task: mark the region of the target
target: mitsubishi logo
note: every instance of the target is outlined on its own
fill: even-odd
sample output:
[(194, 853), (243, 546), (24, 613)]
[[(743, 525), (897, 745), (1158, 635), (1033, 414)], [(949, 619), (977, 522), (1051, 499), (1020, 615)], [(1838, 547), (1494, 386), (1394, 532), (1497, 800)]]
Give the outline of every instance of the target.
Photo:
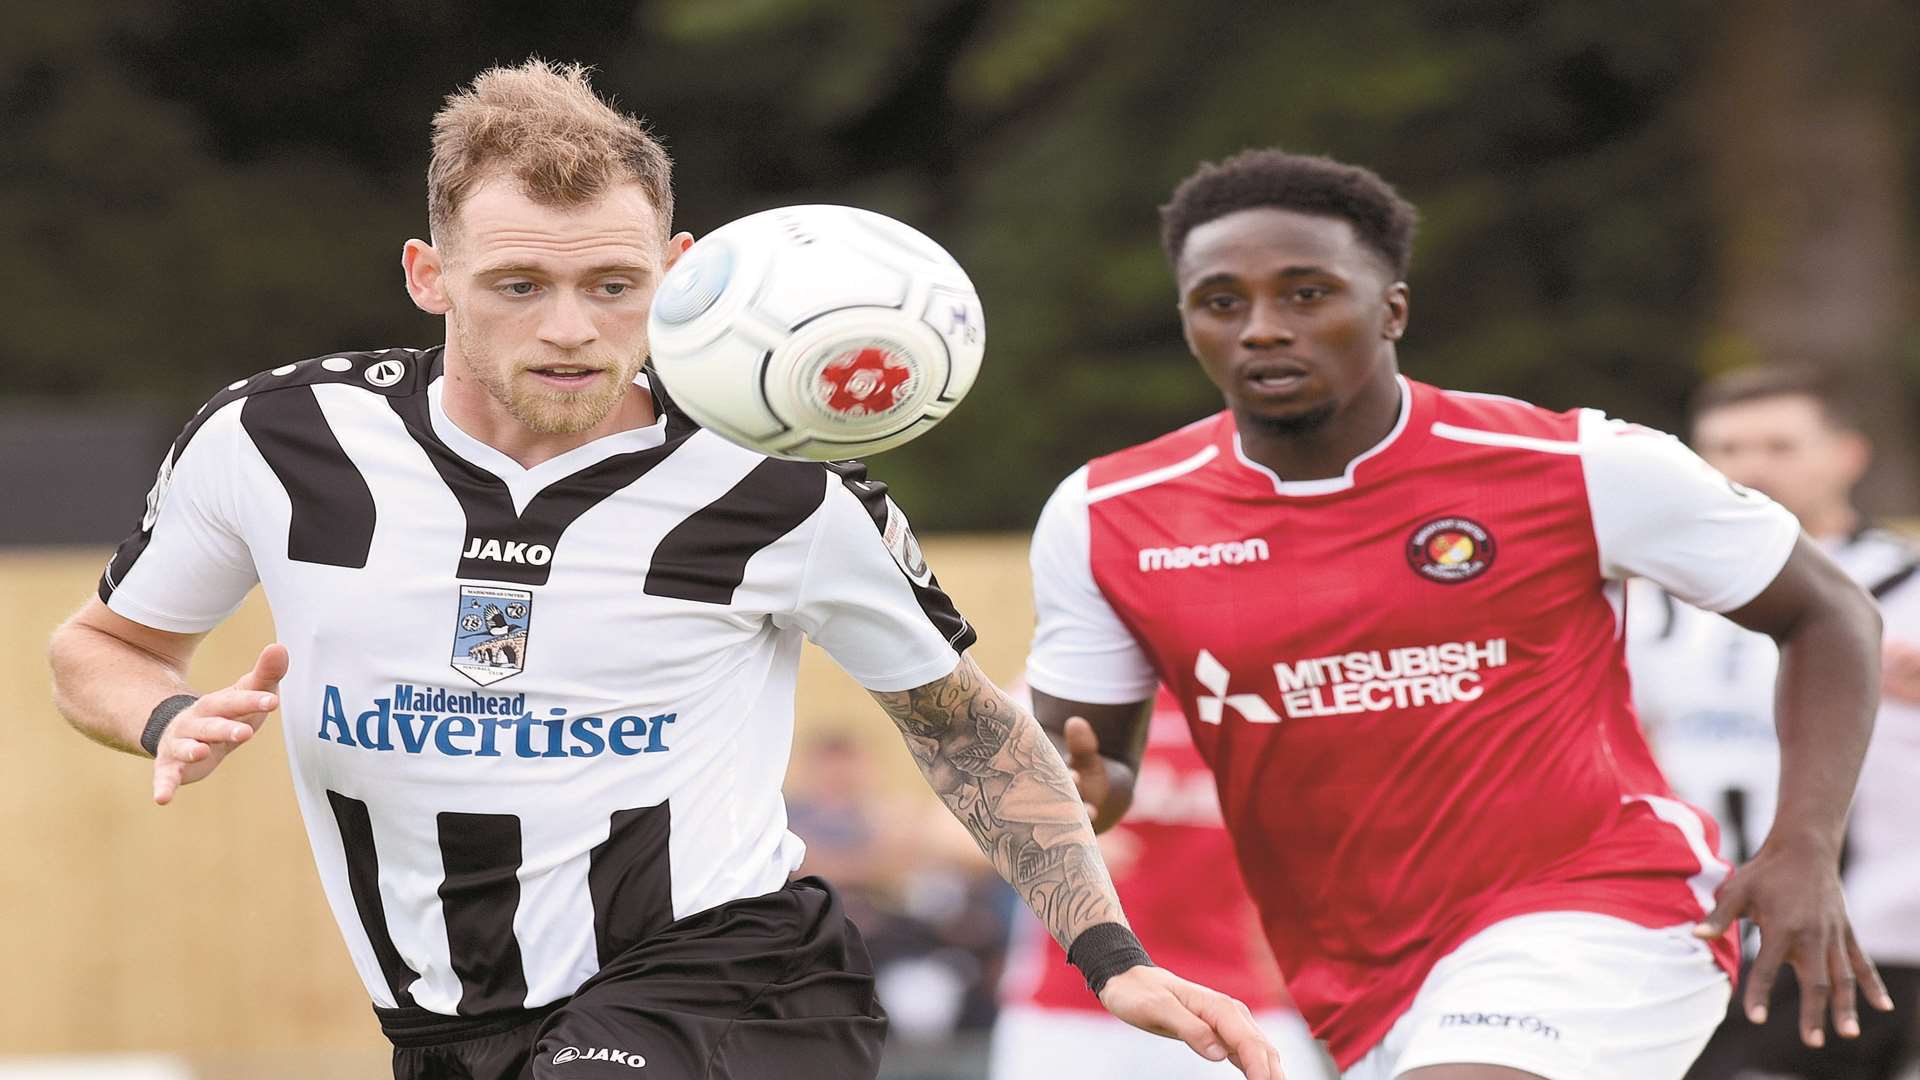
[(1248, 723), (1277, 724), (1281, 719), (1260, 695), (1247, 693), (1228, 694), (1230, 676), (1227, 668), (1203, 648), (1196, 657), (1195, 678), (1212, 694), (1199, 696), (1196, 701), (1201, 722), (1218, 725), (1222, 722), (1225, 709), (1234, 708)]

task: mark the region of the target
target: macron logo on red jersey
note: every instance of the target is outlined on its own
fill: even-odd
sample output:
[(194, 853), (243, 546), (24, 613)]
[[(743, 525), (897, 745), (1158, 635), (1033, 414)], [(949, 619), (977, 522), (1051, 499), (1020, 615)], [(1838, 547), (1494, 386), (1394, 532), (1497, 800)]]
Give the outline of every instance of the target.
[(1142, 573), (1163, 570), (1175, 570), (1223, 565), (1237, 565), (1268, 560), (1270, 556), (1267, 541), (1257, 538), (1195, 545), (1139, 549), (1139, 569)]

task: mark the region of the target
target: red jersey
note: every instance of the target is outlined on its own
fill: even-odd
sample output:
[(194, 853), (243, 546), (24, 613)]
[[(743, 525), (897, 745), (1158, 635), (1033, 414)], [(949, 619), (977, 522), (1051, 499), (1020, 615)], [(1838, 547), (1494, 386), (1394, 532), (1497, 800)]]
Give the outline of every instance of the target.
[[(1431, 966), (1460, 941), (1496, 921), (1534, 911), (1588, 910), (1656, 928), (1700, 919), (1729, 868), (1716, 857), (1718, 829), (1706, 815), (1672, 797), (1631, 712), (1621, 633), (1622, 578), (1645, 575), (1694, 605), (1725, 612), (1748, 602), (1779, 572), (1799, 533), (1794, 518), (1773, 502), (1729, 483), (1673, 438), (1587, 412), (1554, 413), (1513, 399), (1448, 392), (1402, 379), (1402, 410), (1393, 432), (1334, 479), (1288, 483), (1244, 456), (1227, 412), (1094, 462), (1065, 482), (1044, 511), (1032, 552), (1039, 623), (1027, 678), (1053, 696), (1099, 704), (1143, 700), (1157, 680), (1172, 688), (1218, 781), (1223, 813), (1267, 937), (1301, 1011), (1344, 1069), (1366, 1053), (1408, 1006)], [(1732, 971), (1731, 937), (1715, 949)]]
[[(1222, 822), (1213, 776), (1196, 749), (1177, 700), (1163, 691), (1157, 700), (1128, 818), (1100, 838), (1113, 881), (1134, 931), (1157, 964), (1241, 1000), (1256, 1012), (1292, 1009), (1275, 966), (1260, 942), (1259, 919), (1240, 882), (1231, 842)], [(1004, 1003), (1105, 1013), (1103, 1008), (1042, 925), (1030, 913), (1017, 924), (1000, 992)]]

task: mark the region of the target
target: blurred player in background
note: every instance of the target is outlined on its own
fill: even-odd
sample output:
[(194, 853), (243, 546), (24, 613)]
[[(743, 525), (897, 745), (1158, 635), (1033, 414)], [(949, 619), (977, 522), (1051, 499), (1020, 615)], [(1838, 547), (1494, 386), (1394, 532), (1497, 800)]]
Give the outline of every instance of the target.
[[(1135, 929), (1157, 958), (1246, 1003), (1276, 1046), (1289, 1080), (1328, 1080), (1332, 1070), (1289, 997), (1260, 933), (1257, 913), (1246, 896), (1222, 820), (1213, 777), (1195, 747), (1176, 698), (1163, 690), (1156, 698), (1131, 807), (1125, 820), (1102, 834), (1101, 847)], [(1206, 1080), (1232, 1074), (1227, 1066), (1164, 1051), (1181, 1047), (1152, 1038), (1107, 1016), (1039, 922), (1027, 916), (1016, 920), (993, 1038), (990, 1080), (1053, 1080), (1074, 1075), (1112, 1080)]]
[[(1692, 434), (1695, 450), (1733, 481), (1764, 492), (1794, 513), (1809, 536), (1880, 604), (1885, 622), (1882, 701), (1851, 816), (1843, 873), (1849, 915), (1861, 947), (1876, 963), (1897, 1007), (1893, 1014), (1865, 1013), (1860, 1037), (1812, 1054), (1799, 1044), (1789, 1010), (1794, 987), (1789, 976), (1775, 988), (1768, 1022), (1759, 1028), (1730, 1016), (1689, 1075), (1696, 1080), (1729, 1080), (1741, 1076), (1889, 1078), (1916, 1050), (1914, 1005), (1920, 1004), (1920, 846), (1913, 834), (1920, 789), (1920, 689), (1909, 674), (1920, 647), (1920, 554), (1910, 540), (1864, 521), (1851, 502), (1872, 453), (1832, 378), (1810, 368), (1783, 366), (1738, 370), (1706, 384), (1696, 396)], [(1743, 862), (1761, 847), (1773, 823), (1780, 759), (1773, 715), (1779, 652), (1769, 638), (1683, 603), (1647, 581), (1629, 587), (1628, 656), (1635, 701), (1660, 763), (1680, 798), (1710, 809), (1722, 823), (1722, 856)]]
[[(1767, 940), (1746, 986), (1748, 1009), (1760, 1011), (1783, 961), (1801, 972), (1800, 1031), (1817, 1042), (1828, 1007), (1843, 1035), (1857, 1033), (1855, 979), (1878, 1007), (1891, 1007), (1870, 963), (1854, 948), (1837, 877), (1840, 840), (1875, 708), (1880, 624), (1872, 603), (1774, 501), (1733, 486), (1673, 438), (1583, 410), (1556, 413), (1513, 399), (1441, 390), (1400, 376), (1395, 347), (1407, 328), (1414, 210), (1374, 173), (1328, 160), (1260, 149), (1198, 170), (1161, 211), (1186, 342), (1227, 408), (1162, 438), (1094, 460), (1062, 483), (1041, 516), (1032, 549), (1038, 622), (1028, 673), (1038, 716), (1064, 743), (1098, 828), (1124, 815), (1135, 785), (1141, 729), (1158, 682), (1172, 688), (1217, 779), (1226, 826), (1289, 990), (1350, 1080), (1678, 1080), (1721, 1019), (1729, 997), (1737, 917), (1753, 917)], [(1671, 796), (1632, 713), (1620, 623), (1622, 580), (1638, 575), (1781, 642), (1781, 827), (1729, 882), (1711, 820)]]
[[(202, 407), (170, 449), (142, 520), (108, 565), (96, 597), (56, 632), (51, 650), (56, 704), (75, 727), (111, 747), (152, 756), (155, 802), (208, 775), (281, 706), (293, 780), (326, 894), (406, 1080), (505, 1080), (645, 1075), (656, 1080), (873, 1077), (886, 1027), (863, 942), (822, 880), (788, 880), (803, 858), (781, 802), (801, 638), (820, 644), (894, 719), (933, 789), (1079, 963), (1107, 1008), (1266, 1079), (1279, 1073), (1274, 1054), (1239, 1003), (1152, 967), (1128, 928), (1067, 771), (1036, 724), (987, 680), (967, 653), (975, 634), (931, 577), (914, 578), (881, 534), (906, 520), (862, 467), (770, 460), (696, 428), (643, 369), (653, 289), (693, 238), (671, 230), (670, 161), (639, 120), (608, 107), (578, 68), (535, 62), (485, 72), (436, 114), (427, 198), (431, 240), (404, 244), (405, 283), (417, 307), (446, 321), (444, 345), (320, 356), (237, 380)], [(198, 696), (185, 679), (196, 646), (261, 583), (281, 637), (233, 685)]]

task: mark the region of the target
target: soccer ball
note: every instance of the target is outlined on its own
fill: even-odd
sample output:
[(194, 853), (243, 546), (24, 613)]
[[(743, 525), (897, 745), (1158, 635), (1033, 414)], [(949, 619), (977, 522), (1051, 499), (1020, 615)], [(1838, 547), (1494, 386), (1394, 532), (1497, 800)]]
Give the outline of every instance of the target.
[(961, 400), (975, 380), (984, 351), (984, 319), (978, 296), (963, 269), (941, 246), (911, 227), (876, 212), (835, 205), (802, 205), (763, 211), (725, 224), (694, 244), (664, 276), (648, 319), (653, 367), (673, 401), (704, 428), (765, 455), (800, 460), (835, 460), (869, 455), (900, 446), (931, 429)]

